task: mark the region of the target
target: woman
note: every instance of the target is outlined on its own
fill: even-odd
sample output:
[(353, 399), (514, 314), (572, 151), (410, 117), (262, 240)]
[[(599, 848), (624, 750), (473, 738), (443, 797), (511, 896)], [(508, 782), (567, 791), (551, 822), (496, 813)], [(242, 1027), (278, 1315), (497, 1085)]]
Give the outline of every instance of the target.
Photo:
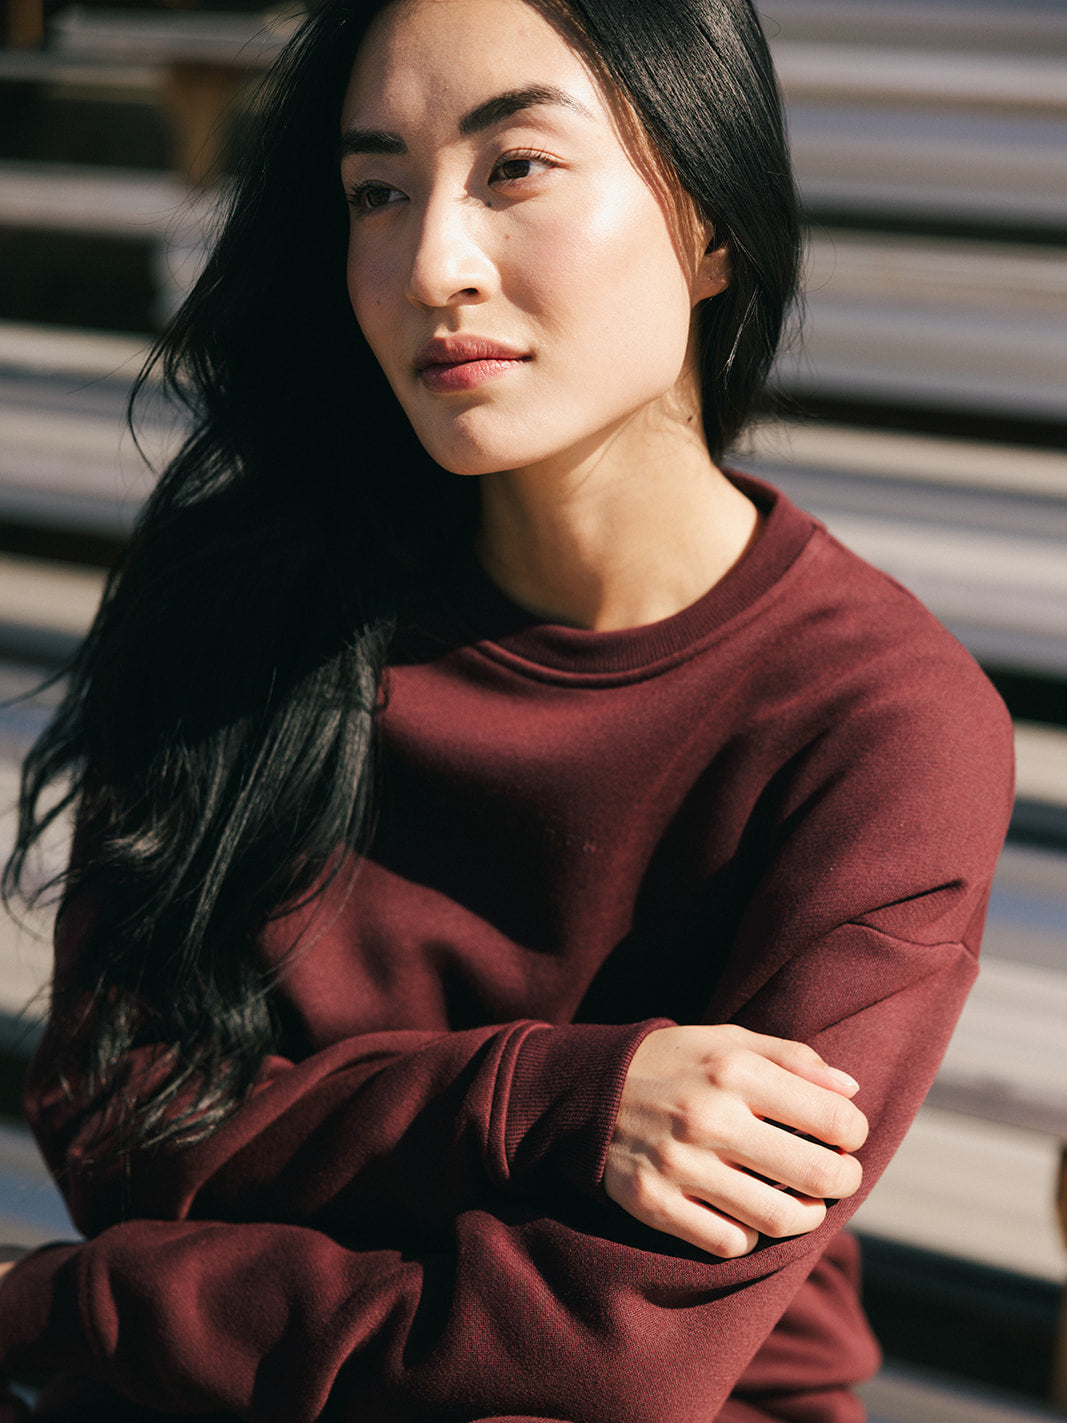
[(31, 1079), (30, 1117), (88, 1243), (56, 1246), (19, 1262), (0, 1287), (0, 1356), (9, 1368), (60, 1374), (40, 1417), (122, 1416), (116, 1392), (143, 1409), (267, 1419), (824, 1420), (862, 1418), (850, 1386), (877, 1363), (856, 1299), (853, 1249), (838, 1230), (889, 1157), (929, 1084), (972, 976), (988, 887), (1010, 805), (1009, 721), (975, 665), (906, 593), (850, 555), (777, 493), (718, 464), (760, 392), (796, 281), (797, 224), (774, 84), (758, 23), (743, 0), (663, 6), (608, 0), (402, 0), (387, 6), (330, 5), (289, 57), (215, 259), (163, 348), (199, 423), (156, 495), (75, 671), (63, 713), (30, 759), (15, 877), (39, 829), (38, 792), (71, 772), (80, 821), (60, 919), (52, 1019)]

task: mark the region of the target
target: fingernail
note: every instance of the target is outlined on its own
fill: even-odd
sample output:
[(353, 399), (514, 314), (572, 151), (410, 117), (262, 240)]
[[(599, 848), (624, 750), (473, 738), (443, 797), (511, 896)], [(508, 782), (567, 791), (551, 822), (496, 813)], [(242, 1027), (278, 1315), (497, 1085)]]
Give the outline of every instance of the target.
[(859, 1090), (859, 1083), (852, 1077), (840, 1069), (828, 1068), (828, 1074), (835, 1084), (842, 1090), (851, 1094)]

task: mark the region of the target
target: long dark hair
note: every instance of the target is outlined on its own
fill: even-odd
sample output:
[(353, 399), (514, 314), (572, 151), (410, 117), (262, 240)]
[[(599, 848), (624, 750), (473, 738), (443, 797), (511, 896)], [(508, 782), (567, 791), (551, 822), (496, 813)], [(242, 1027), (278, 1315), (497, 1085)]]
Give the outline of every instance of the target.
[[(374, 729), (394, 622), (419, 579), (473, 529), (476, 483), (444, 474), (420, 448), (350, 314), (343, 279), (348, 219), (335, 161), (341, 100), (358, 44), (380, 4), (333, 0), (310, 19), (276, 66), (217, 247), (196, 287), (154, 352), (137, 389), (158, 375), (193, 415), (192, 433), (161, 478), (127, 552), (111, 575), (97, 620), (70, 670), (64, 703), (24, 764), (17, 845), (5, 872), (5, 893), (26, 891), (28, 855), (53, 819), (75, 810), (78, 827), (71, 865), (61, 882), (60, 932), (76, 926), (79, 947), (53, 983), (52, 1074), (70, 1073), (114, 1108), (106, 1149), (189, 1139), (213, 1129), (243, 1098), (277, 1036), (270, 981), (256, 960), (255, 938), (269, 917), (341, 872), (366, 842), (373, 815)], [(735, 439), (761, 392), (795, 291), (799, 250), (797, 211), (776, 86), (763, 37), (748, 0), (542, 0), (540, 7), (564, 29), (633, 112), (662, 163), (730, 252), (732, 283), (703, 310), (703, 416), (713, 458)], [(138, 1045), (159, 1050), (167, 1068), (135, 1102), (120, 1090), (124, 1059)]]

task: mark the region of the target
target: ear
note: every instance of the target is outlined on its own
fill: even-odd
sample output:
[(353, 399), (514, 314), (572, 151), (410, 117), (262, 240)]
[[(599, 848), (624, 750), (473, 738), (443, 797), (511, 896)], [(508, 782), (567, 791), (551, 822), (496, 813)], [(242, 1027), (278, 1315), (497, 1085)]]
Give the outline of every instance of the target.
[(717, 245), (713, 234), (699, 261), (693, 283), (693, 305), (718, 295), (729, 286), (732, 275), (729, 248), (725, 243)]

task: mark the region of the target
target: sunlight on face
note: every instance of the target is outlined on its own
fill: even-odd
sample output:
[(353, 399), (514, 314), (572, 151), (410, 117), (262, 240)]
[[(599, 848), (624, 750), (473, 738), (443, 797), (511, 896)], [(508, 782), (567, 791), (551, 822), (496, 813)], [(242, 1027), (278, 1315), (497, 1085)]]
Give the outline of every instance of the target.
[(695, 304), (725, 286), (722, 256), (706, 257), (695, 238), (691, 254), (679, 251), (677, 216), (632, 161), (595, 79), (559, 31), (523, 0), (413, 0), (379, 14), (357, 56), (342, 111), (342, 178), (352, 211), (347, 283), (356, 319), (421, 441), (442, 467), (465, 474), (583, 464), (610, 447), (613, 460), (636, 465), (647, 456), (647, 432), (668, 404), (696, 413), (698, 398), (686, 364)]

